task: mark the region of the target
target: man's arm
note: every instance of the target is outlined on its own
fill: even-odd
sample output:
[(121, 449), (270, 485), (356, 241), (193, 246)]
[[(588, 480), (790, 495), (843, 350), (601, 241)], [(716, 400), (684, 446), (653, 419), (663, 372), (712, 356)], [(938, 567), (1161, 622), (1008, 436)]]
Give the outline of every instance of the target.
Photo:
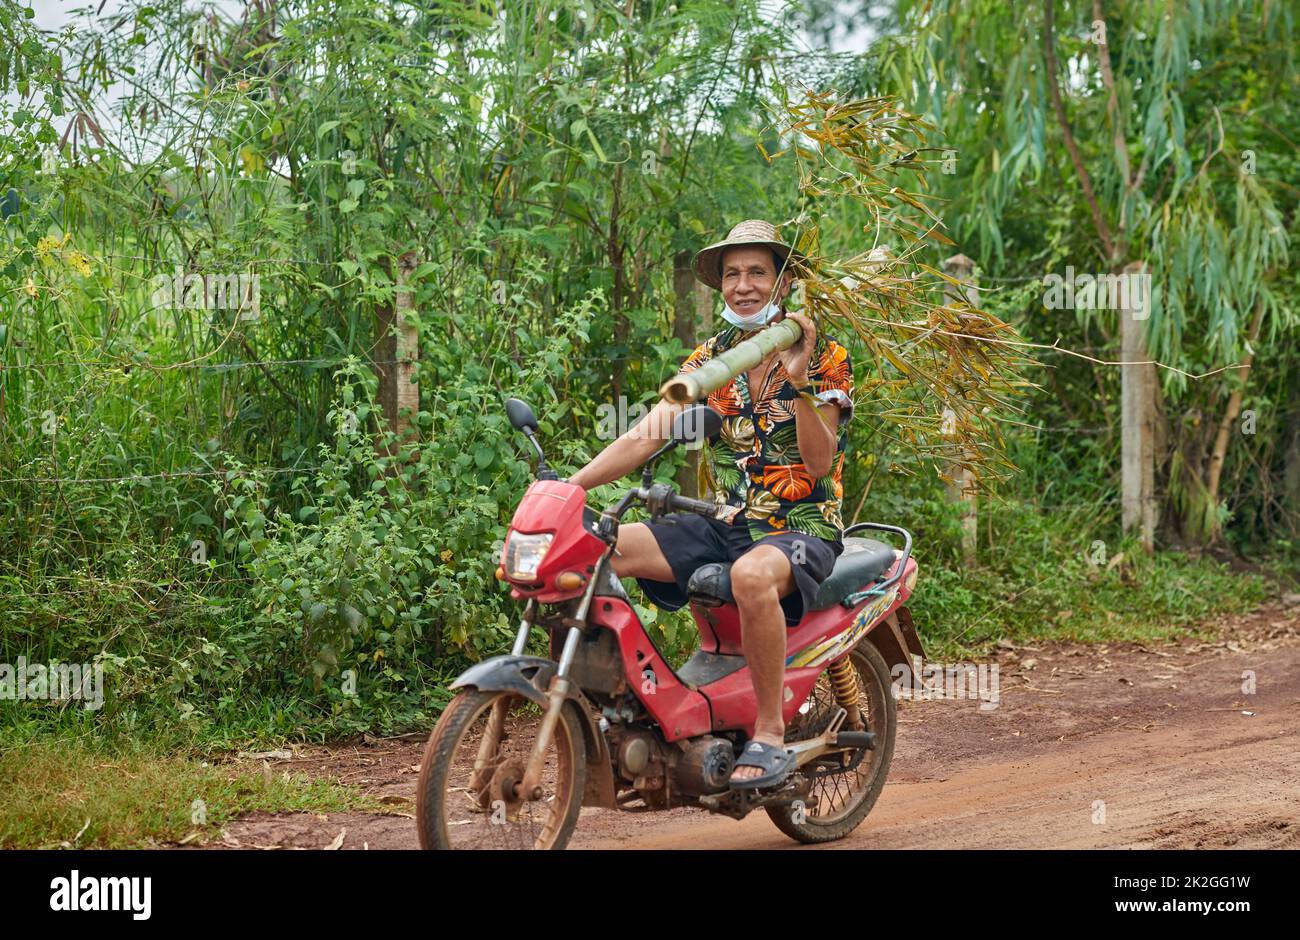
[(797, 396), (794, 407), (798, 448), (806, 469), (816, 479), (829, 473), (835, 456), (838, 444), (837, 431), (840, 413), (840, 405), (828, 403), (815, 407), (803, 396)]
[[(807, 471), (814, 477), (821, 477), (830, 472), (838, 444), (838, 430), (841, 413), (839, 404), (814, 402), (800, 395), (795, 398), (793, 409), (795, 418), (798, 449)], [(818, 338), (815, 324), (804, 313), (791, 312), (784, 315), (798, 324), (801, 330), (801, 339), (792, 347), (777, 354), (786, 371), (789, 382), (797, 388), (809, 385), (809, 368), (817, 369), (822, 384), (826, 385), (824, 372), (825, 352), (814, 365), (812, 360)], [(842, 371), (850, 375), (847, 363)], [(846, 391), (842, 397), (851, 402)]]
[(582, 469), (569, 478), (568, 482), (578, 485), (586, 490), (620, 479), (643, 464), (669, 438), (673, 419), (685, 407), (680, 404), (671, 404), (660, 400), (643, 419), (606, 447)]

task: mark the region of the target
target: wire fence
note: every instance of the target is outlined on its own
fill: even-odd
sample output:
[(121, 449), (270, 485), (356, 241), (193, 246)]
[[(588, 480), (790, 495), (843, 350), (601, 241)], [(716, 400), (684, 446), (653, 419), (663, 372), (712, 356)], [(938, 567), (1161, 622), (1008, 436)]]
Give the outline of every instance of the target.
[(257, 466), (237, 469), (232, 468), (200, 471), (166, 471), (154, 473), (96, 477), (18, 477), (0, 478), (0, 484), (32, 484), (65, 485), (122, 483), (126, 482), (139, 483), (148, 481), (225, 476), (237, 473), (244, 473), (251, 477), (259, 475), (306, 474), (325, 469), (321, 466), (271, 468)]
[[(328, 469), (325, 465), (297, 467), (272, 467), (256, 466), (196, 471), (187, 470), (90, 477), (33, 476), (13, 476), (0, 479), (0, 485), (56, 485), (60, 486), (97, 485), (217, 477), (243, 474), (247, 476), (309, 474)], [(902, 455), (890, 458), (879, 458), (879, 462), (887, 469), (891, 466), (908, 463), (933, 464), (945, 460), (943, 456), (921, 456)], [(1045, 509), (1066, 508), (1067, 504), (1039, 504), (1032, 505)], [(1068, 506), (1097, 504), (1068, 504)]]
[[(48, 369), (83, 367), (99, 368), (105, 371), (139, 370), (150, 372), (194, 370), (229, 371), (245, 368), (277, 367), (281, 366), (338, 367), (347, 364), (349, 358), (317, 358), (238, 360), (219, 362), (202, 362), (156, 363), (146, 359), (123, 358), (119, 359), (66, 359), (21, 363), (0, 363), (0, 372), (37, 371)], [(566, 361), (603, 362), (645, 362), (650, 356), (634, 356), (573, 355), (566, 353), (561, 356)], [(1068, 355), (1081, 352), (1102, 351), (1107, 347), (1085, 346), (1070, 349), (1048, 348), (1041, 352)], [(412, 360), (383, 359), (379, 360), (355, 357), (360, 364), (375, 366), (409, 364)]]
[[(157, 364), (147, 360), (124, 359), (54, 360), (43, 362), (0, 364), (0, 371), (37, 371), (50, 368), (95, 367), (104, 371), (139, 370), (143, 372), (160, 372), (186, 370), (231, 371), (241, 369), (281, 366), (338, 367), (349, 363), (349, 357), (328, 359), (322, 358), (300, 359), (237, 360), (225, 362), (188, 362)], [(647, 356), (577, 356), (564, 353), (561, 357), (567, 361), (624, 362), (647, 360)], [(380, 366), (410, 364), (416, 360), (381, 359), (377, 360), (355, 357), (359, 365)]]
[[(939, 330), (942, 335), (961, 336), (967, 340), (993, 345), (1022, 349), (1030, 356), (1063, 356), (1079, 358), (1100, 366), (1149, 365), (1193, 379), (1205, 378), (1232, 369), (1243, 368), (1242, 363), (1232, 363), (1200, 373), (1191, 373), (1171, 364), (1152, 359), (1125, 361), (1099, 359), (1091, 354), (1115, 350), (1119, 340), (1107, 345), (1061, 346), (1059, 338), (1052, 344), (965, 335)], [(319, 259), (262, 257), (254, 258), (203, 261), (210, 278), (214, 269), (229, 271), (255, 265), (287, 264), (336, 267), (342, 264), (361, 264), (354, 258)], [(72, 359), (49, 363), (0, 364), (0, 371), (37, 370), (77, 365), (116, 369), (137, 365), (133, 362), (123, 365), (114, 360), (86, 360)], [(106, 252), (86, 256), (87, 260), (111, 259), (147, 262), (179, 269), (182, 265), (175, 260), (146, 255)], [(256, 366), (269, 368), (290, 365), (323, 367), (339, 363), (326, 360), (268, 359), (256, 362), (230, 364), (229, 369)], [(590, 362), (597, 361), (613, 363), (640, 361), (647, 357), (566, 355), (565, 360)], [(1025, 283), (1042, 280), (1044, 275), (995, 276), (981, 273), (979, 280), (1008, 283)], [(484, 296), (491, 296), (496, 284), (503, 283), (508, 286), (515, 280), (530, 276), (528, 270), (502, 272), (507, 275), (490, 282)], [(568, 265), (565, 270), (613, 272), (614, 266), (597, 261)], [(157, 371), (186, 368), (220, 368), (204, 364), (187, 363), (154, 365), (140, 363), (141, 367)], [(205, 281), (203, 306), (195, 307), (177, 301), (145, 313), (176, 309), (208, 310), (207, 300), (208, 290)], [(888, 327), (926, 331), (929, 327), (868, 317), (871, 322)], [(147, 274), (118, 270), (121, 274), (147, 280), (170, 276), (165, 272)], [(653, 259), (646, 269), (663, 269), (664, 259)], [(186, 271), (181, 277), (206, 276), (197, 271)], [(194, 259), (187, 257), (183, 265), (194, 265)], [(979, 291), (978, 284), (970, 283), (970, 287)], [(53, 252), (67, 250), (54, 247)]]
[[(284, 368), (335, 369), (354, 362), (371, 367), (385, 367), (411, 364), (411, 359), (370, 359), (363, 356), (235, 359), (217, 362), (204, 359), (221, 353), (219, 349), (182, 362), (158, 363), (142, 357), (94, 358), (72, 358), (0, 364), (0, 374), (12, 372), (28, 373), (62, 369), (87, 369), (158, 376), (167, 372), (190, 371), (219, 374), (254, 368), (264, 370)], [(138, 483), (222, 476), (231, 470), (182, 470), (83, 477), (55, 475), (12, 476), (0, 478), (0, 485), (80, 486)], [(1008, 429), (1040, 434), (1091, 436), (1111, 434), (1116, 430), (1109, 426), (1038, 425), (999, 418)], [(1012, 343), (1032, 348), (1035, 355), (1066, 355), (1084, 357), (1102, 365), (1123, 365), (1090, 358), (1087, 353), (1105, 351), (1105, 346), (1062, 347), (1057, 344)], [(563, 354), (563, 362), (615, 364), (647, 361), (651, 356)], [(235, 265), (284, 263), (308, 265), (337, 264), (323, 259), (285, 258), (259, 258), (236, 262), (220, 262)], [(254, 475), (310, 474), (319, 471), (320, 467), (256, 467), (247, 471)], [(161, 264), (164, 260), (155, 256), (109, 252), (95, 257)], [(1041, 279), (1035, 276), (988, 278), (995, 281), (1024, 282)], [(915, 462), (933, 463), (945, 459), (942, 453), (918, 458)], [(883, 461), (887, 463), (912, 462), (901, 457)], [(583, 268), (605, 267), (600, 265), (579, 265)], [(1049, 506), (1045, 510), (1063, 508), (1067, 506)]]

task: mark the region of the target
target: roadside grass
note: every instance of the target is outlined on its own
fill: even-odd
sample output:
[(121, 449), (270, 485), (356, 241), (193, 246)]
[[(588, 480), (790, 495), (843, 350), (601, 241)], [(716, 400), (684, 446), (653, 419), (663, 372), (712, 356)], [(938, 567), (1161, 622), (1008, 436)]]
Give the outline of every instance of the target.
[(1148, 557), (1133, 540), (1108, 543), (1095, 538), (1095, 522), (1085, 519), (1051, 519), (1019, 507), (999, 513), (998, 522), (1009, 534), (1001, 550), (983, 549), (974, 566), (943, 562), (927, 565), (924, 551), (918, 552), (920, 578), (910, 609), (929, 658), (952, 660), (985, 654), (999, 639), (1016, 642), (1143, 643), (1186, 637), (1208, 637), (1213, 631), (1207, 622), (1218, 615), (1245, 612), (1283, 591), (1287, 582), (1277, 566), (1267, 561), (1250, 571), (1237, 570), (1207, 554), (1159, 550)]
[(165, 754), (151, 746), (138, 742), (121, 748), (91, 737), (37, 738), (6, 746), (0, 760), (0, 848), (143, 848), (180, 842), (199, 843), (217, 836), (222, 825), (236, 816), (256, 810), (333, 812), (355, 809), (382, 811), (382, 807), (354, 790), (332, 782), (289, 773), (256, 773)]
[[(1217, 615), (1247, 611), (1280, 592), (1278, 576), (1236, 571), (1208, 556), (1193, 557), (1181, 552), (1159, 552), (1146, 557), (1135, 544), (1122, 543), (1110, 557), (1094, 551), (1091, 562), (1082, 549), (1075, 553), (1021, 549), (969, 567), (943, 560), (931, 562), (918, 538), (919, 579), (909, 607), (928, 658), (953, 661), (983, 655), (1000, 639), (1021, 643), (1066, 641), (1090, 644), (1117, 642), (1155, 642), (1183, 636), (1208, 636), (1211, 631), (1201, 625)], [(688, 608), (667, 614), (645, 604), (634, 582), (627, 588), (657, 647), (674, 668), (679, 668), (698, 645), (698, 634)]]

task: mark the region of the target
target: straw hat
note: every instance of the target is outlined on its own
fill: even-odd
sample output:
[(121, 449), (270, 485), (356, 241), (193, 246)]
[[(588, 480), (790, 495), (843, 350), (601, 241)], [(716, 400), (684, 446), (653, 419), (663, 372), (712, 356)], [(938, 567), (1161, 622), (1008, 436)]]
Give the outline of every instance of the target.
[(787, 267), (797, 278), (807, 274), (806, 257), (787, 244), (780, 240), (775, 227), (767, 221), (752, 218), (737, 224), (724, 240), (708, 246), (698, 252), (694, 259), (694, 273), (698, 280), (716, 290), (721, 290), (721, 257), (727, 247), (750, 245), (769, 247), (788, 263)]

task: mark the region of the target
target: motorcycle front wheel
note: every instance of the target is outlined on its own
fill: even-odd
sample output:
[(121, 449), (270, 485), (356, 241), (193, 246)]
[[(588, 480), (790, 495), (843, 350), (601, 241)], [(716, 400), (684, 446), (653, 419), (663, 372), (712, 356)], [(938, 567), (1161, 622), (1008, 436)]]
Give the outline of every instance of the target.
[(545, 754), (540, 799), (524, 800), (517, 791), (541, 726), (543, 710), (530, 700), (514, 693), (468, 689), (457, 695), (441, 716), (425, 748), (417, 786), (417, 825), (422, 849), (564, 849), (576, 825), (581, 806), (586, 771), (581, 729), (571, 707), (565, 706)]

